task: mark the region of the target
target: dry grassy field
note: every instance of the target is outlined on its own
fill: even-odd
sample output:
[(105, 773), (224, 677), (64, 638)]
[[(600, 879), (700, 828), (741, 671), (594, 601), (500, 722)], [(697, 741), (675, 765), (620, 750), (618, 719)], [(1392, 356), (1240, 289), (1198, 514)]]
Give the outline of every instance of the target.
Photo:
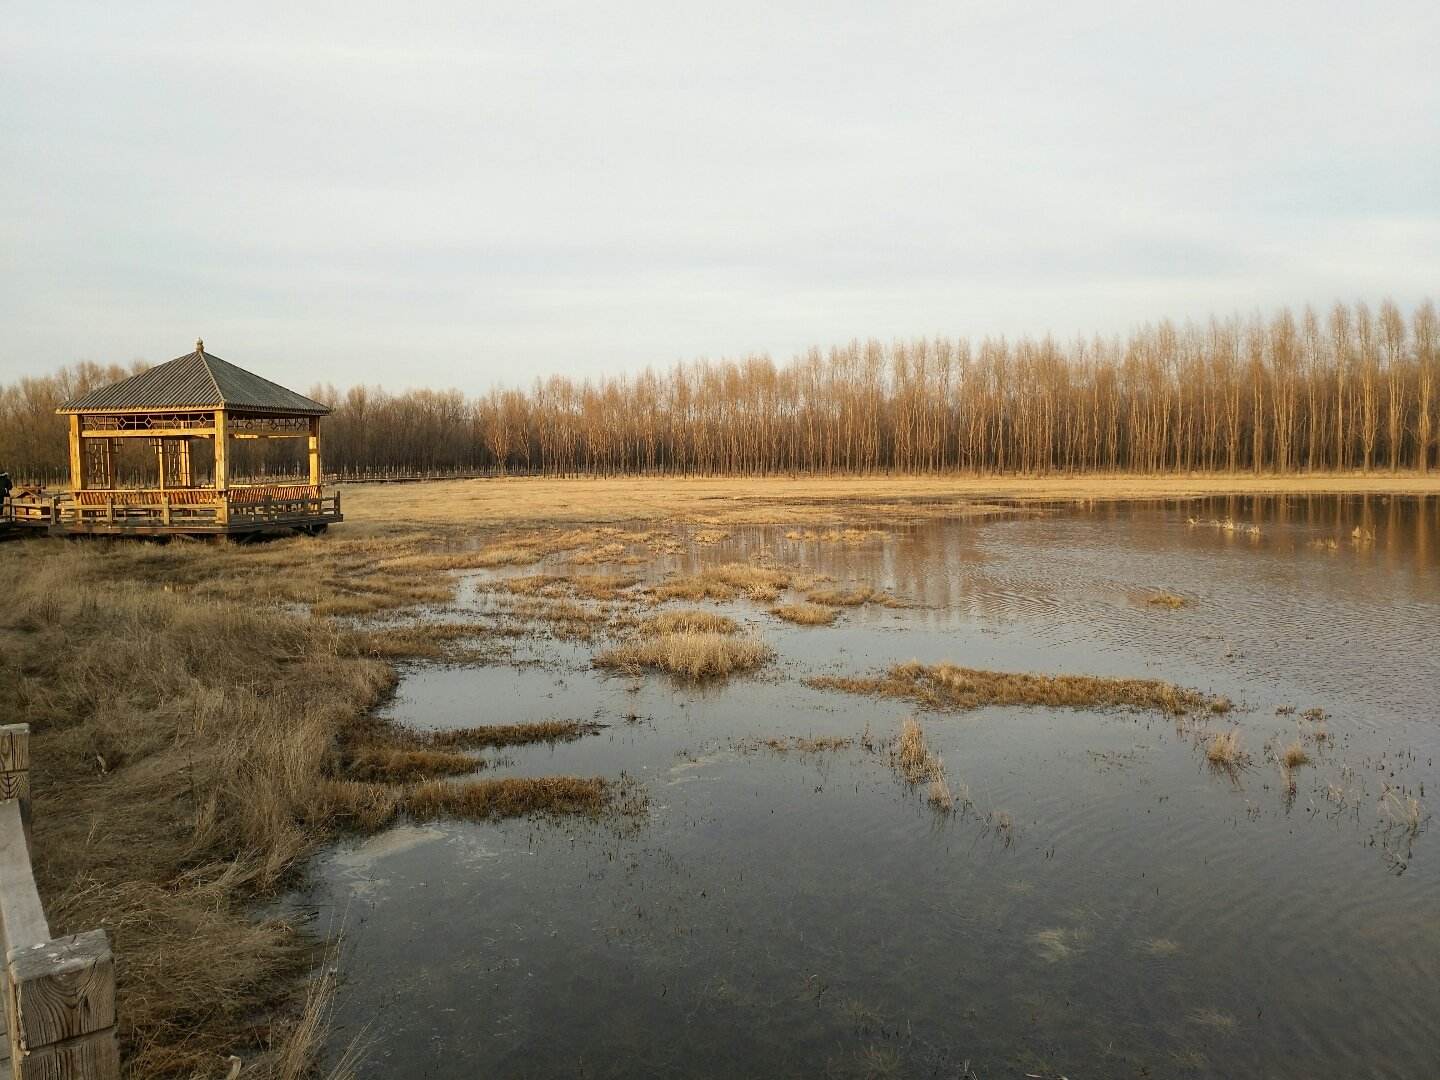
[[(380, 729), (369, 716), (395, 684), (397, 660), (484, 655), (490, 630), (475, 624), (364, 620), (450, 599), (456, 570), (531, 564), (558, 551), (580, 569), (612, 562), (617, 548), (663, 553), (725, 537), (727, 526), (763, 521), (842, 541), (847, 531), (908, 518), (990, 512), (996, 500), (1166, 498), (1233, 493), (1438, 493), (1440, 476), (989, 478), (493, 480), (344, 488), (346, 523), (325, 537), (285, 539), (266, 544), (27, 541), (0, 547), (0, 710), (33, 727), (36, 869), (57, 933), (102, 926), (111, 932), (120, 966), (120, 1018), (129, 1073), (136, 1076), (224, 1076), (238, 1054), (246, 1077), (302, 1077), (323, 1034), (323, 982), (305, 990), (319, 942), (281, 919), (256, 919), (256, 906), (295, 882), (311, 852), (342, 830), (378, 828), (399, 814), (490, 816), (538, 812), (603, 813), (617, 796), (596, 778), (562, 777), (529, 784), (475, 779), (457, 788), (434, 783), (465, 768), (455, 753), (487, 738), (463, 733), (422, 743)], [(664, 665), (698, 675), (761, 663), (763, 649), (701, 614), (642, 627), (635, 642), (601, 659), (624, 670)], [(829, 591), (773, 568), (729, 566), (665, 583), (649, 600), (739, 596), (768, 601), (783, 588), (810, 589), (808, 604), (786, 616), (805, 623), (832, 617), (811, 607), (885, 601), (878, 595)], [(576, 599), (604, 602), (625, 585), (615, 573), (515, 578), (507, 586), (518, 603), (581, 637), (591, 632)], [(950, 695), (958, 704), (1024, 692), (962, 672), (900, 672), (861, 690), (898, 696)], [(939, 767), (922, 771), (939, 803), (951, 800)], [(584, 732), (519, 732), (513, 738), (568, 739)]]
[(919, 517), (950, 513), (970, 502), (990, 500), (1055, 500), (1174, 499), (1213, 495), (1440, 494), (1440, 474), (1344, 474), (1262, 475), (1192, 474), (1188, 475), (898, 476), (811, 478), (641, 478), (579, 479), (523, 478), (407, 484), (356, 485), (342, 488), (347, 520), (366, 529), (408, 524), (429, 527), (605, 523), (676, 520), (698, 524), (785, 523), (805, 524), (865, 520), (902, 513)]

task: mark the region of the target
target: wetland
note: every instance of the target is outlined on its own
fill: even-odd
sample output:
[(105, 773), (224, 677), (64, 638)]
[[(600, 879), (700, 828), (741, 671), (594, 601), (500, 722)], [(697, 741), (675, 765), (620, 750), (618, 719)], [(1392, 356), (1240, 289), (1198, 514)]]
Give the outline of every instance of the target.
[[(649, 522), (556, 542), (556, 530), (485, 540), (441, 562), (452, 583), (410, 607), (355, 616), (366, 635), (478, 640), (476, 651), (399, 658), (399, 681), (373, 722), (449, 775), (465, 752), (488, 783), (578, 777), (630, 792), (615, 811), (508, 815), (440, 813), (447, 788), (477, 779), (428, 779), (380, 830), (342, 838), (317, 854), (283, 908), (341, 936), (329, 1057), (359, 1048), (362, 1072), (400, 1077), (523, 1076), (1422, 1076), (1440, 1056), (1433, 1015), (1440, 968), (1440, 873), (1432, 828), (1440, 697), (1440, 501), (1432, 496), (1257, 495), (1194, 499), (1006, 504), (956, 514), (874, 510), (861, 520)], [(548, 724), (561, 738), (476, 740), (447, 733)]]

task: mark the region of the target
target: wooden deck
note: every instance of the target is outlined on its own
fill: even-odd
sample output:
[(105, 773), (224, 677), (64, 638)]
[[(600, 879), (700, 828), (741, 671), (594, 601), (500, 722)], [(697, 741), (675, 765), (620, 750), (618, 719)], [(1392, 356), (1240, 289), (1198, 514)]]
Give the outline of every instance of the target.
[(41, 496), (6, 501), (0, 520), (0, 531), (12, 537), (39, 530), (56, 535), (160, 536), (172, 535), (241, 537), (292, 532), (318, 533), (343, 520), (339, 494), (326, 495), (321, 486), (305, 484), (273, 485), (234, 486), (222, 492), (207, 488), (83, 490), (57, 496)]

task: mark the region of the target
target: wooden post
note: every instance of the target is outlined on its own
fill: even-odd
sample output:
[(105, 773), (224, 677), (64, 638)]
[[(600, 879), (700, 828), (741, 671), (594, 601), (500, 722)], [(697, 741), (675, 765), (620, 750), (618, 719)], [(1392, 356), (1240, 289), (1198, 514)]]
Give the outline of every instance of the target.
[(71, 414), (69, 418), (69, 448), (71, 483), (71, 491), (77, 491), (85, 489), (84, 463), (82, 455), (80, 418), (78, 414)]
[(214, 488), (222, 493), (228, 486), (228, 418), (224, 409), (217, 409), (214, 416)]
[(317, 487), (322, 483), (321, 470), (320, 443), (320, 417), (310, 417), (309, 426), (308, 451), (309, 459), (309, 481), (311, 485)]
[(28, 845), (30, 833), (31, 809), (31, 794), (29, 772), (29, 724), (0, 725), (0, 800), (17, 799)]
[(15, 1080), (113, 1080), (121, 1075), (115, 1028), (115, 978), (113, 957), (106, 931), (98, 930), (51, 940), (25, 948), (12, 948), (7, 955), (8, 994), (7, 1014), (17, 1029), (11, 1034), (12, 1074)]
[(224, 409), (216, 409), (214, 416), (214, 445), (215, 449), (214, 484), (216, 495), (215, 518), (218, 524), (228, 524), (229, 519), (228, 486), (228, 418)]

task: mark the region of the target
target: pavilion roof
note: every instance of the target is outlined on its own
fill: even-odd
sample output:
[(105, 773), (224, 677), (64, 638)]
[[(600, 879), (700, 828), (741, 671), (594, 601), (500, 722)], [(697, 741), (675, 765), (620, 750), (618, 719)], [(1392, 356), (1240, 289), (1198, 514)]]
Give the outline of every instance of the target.
[(137, 375), (93, 390), (60, 406), (58, 413), (217, 408), (298, 415), (322, 415), (331, 412), (329, 407), (243, 369), (204, 351), (203, 341), (197, 341), (195, 351), (149, 369)]

